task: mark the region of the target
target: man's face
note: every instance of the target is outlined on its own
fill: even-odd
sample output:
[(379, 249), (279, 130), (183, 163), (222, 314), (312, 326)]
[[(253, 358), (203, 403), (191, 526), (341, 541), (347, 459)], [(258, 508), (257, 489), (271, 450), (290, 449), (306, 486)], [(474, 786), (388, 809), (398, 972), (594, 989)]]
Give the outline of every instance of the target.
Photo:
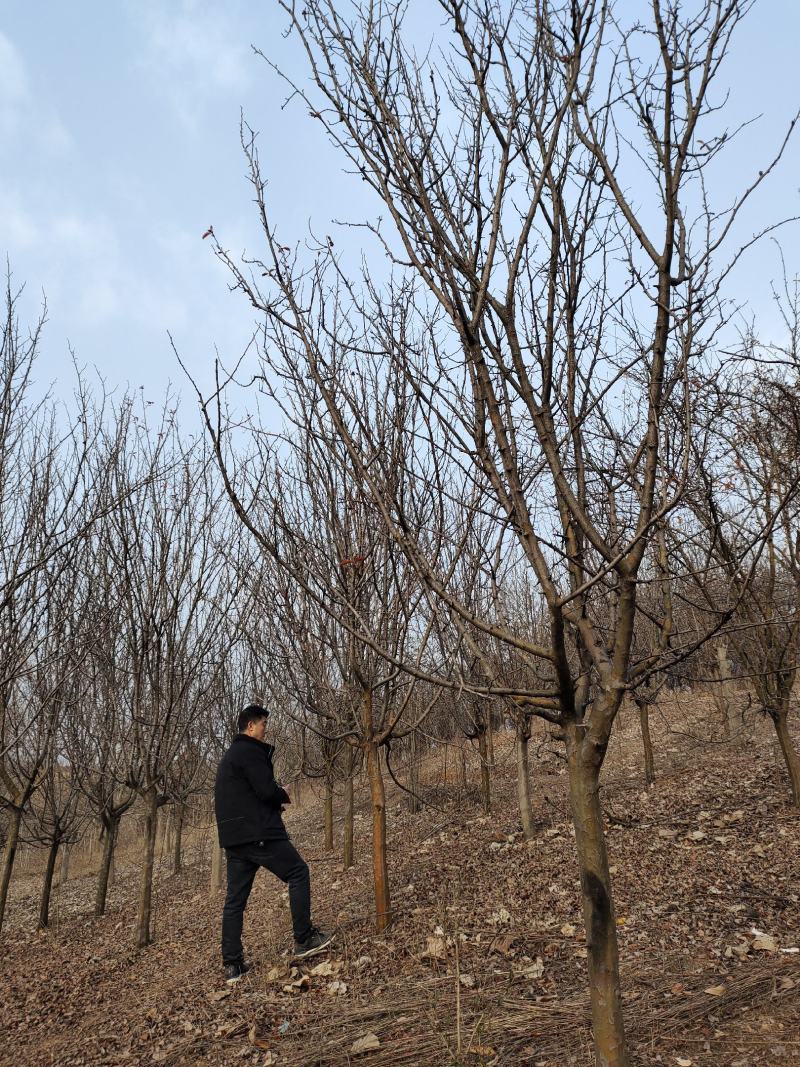
[(267, 723), (266, 717), (262, 717), (249, 723), (244, 734), (264, 743)]

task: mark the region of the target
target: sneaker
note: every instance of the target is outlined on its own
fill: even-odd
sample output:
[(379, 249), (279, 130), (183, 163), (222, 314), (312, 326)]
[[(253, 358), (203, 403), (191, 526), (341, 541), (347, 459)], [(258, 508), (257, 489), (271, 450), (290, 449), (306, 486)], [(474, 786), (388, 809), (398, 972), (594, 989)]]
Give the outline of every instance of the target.
[(252, 965), (242, 960), (237, 962), (231, 963), (225, 965), (225, 982), (230, 985), (237, 982), (252, 969)]
[(307, 939), (303, 942), (295, 942), (293, 956), (296, 959), (304, 959), (322, 952), (326, 950), (333, 940), (334, 935), (326, 933), (313, 926)]

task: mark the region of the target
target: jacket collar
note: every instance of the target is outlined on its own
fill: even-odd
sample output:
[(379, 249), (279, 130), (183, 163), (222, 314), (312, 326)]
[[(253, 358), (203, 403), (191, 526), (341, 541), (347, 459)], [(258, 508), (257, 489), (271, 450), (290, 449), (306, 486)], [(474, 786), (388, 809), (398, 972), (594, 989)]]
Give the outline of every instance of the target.
[(265, 750), (271, 759), (274, 752), (274, 746), (266, 742), (262, 742), (248, 735), (239, 732), (234, 740), (243, 742), (258, 746), (260, 750)]

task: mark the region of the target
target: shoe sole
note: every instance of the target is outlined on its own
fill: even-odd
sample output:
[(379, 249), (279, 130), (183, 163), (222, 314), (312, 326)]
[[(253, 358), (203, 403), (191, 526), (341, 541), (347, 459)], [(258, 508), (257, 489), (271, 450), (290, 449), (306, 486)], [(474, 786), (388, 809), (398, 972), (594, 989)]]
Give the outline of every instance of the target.
[(235, 984), (245, 977), (251, 972), (252, 968), (249, 969), (231, 978), (227, 978), (225, 981), (227, 985), (231, 985)]
[(324, 952), (328, 950), (334, 939), (333, 936), (321, 945), (303, 952), (294, 952), (292, 956), (293, 959), (306, 959)]

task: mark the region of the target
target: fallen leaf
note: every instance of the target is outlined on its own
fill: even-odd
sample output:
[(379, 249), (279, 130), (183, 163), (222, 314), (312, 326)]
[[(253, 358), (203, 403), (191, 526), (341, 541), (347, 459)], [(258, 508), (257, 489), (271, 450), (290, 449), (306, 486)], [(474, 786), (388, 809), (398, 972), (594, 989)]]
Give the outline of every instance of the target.
[(220, 1001), (231, 995), (231, 989), (224, 989), (211, 992), (207, 994), (207, 999), (212, 1003)]
[(446, 943), (444, 937), (437, 935), (429, 935), (427, 938), (426, 949), (422, 954), (422, 958), (440, 960), (444, 960), (447, 954)]
[(475, 980), (473, 976), (469, 974), (462, 974), (459, 976), (459, 980), (462, 985), (468, 988), (472, 988), (475, 984)]
[(380, 1041), (374, 1033), (369, 1032), (354, 1042), (351, 1048), (351, 1054), (357, 1055), (380, 1048)]
[(719, 984), (721, 985), (712, 986), (704, 989), (704, 992), (709, 995), (717, 997), (725, 994), (726, 988), (724, 984)]
[(330, 995), (344, 995), (347, 991), (347, 984), (343, 981), (336, 979), (327, 986), (327, 993)]
[(312, 968), (310, 973), (315, 976), (331, 976), (334, 972), (333, 966), (330, 960), (325, 960)]
[(676, 1060), (678, 1067), (692, 1067), (694, 1061), (688, 1058), (677, 1057)]
[(756, 937), (751, 946), (756, 951), (775, 952), (779, 949), (776, 941), (771, 935), (763, 934), (760, 936)]
[(291, 983), (282, 986), (282, 991), (292, 993), (298, 991), (308, 989), (310, 985), (310, 979), (308, 975), (303, 975)]

